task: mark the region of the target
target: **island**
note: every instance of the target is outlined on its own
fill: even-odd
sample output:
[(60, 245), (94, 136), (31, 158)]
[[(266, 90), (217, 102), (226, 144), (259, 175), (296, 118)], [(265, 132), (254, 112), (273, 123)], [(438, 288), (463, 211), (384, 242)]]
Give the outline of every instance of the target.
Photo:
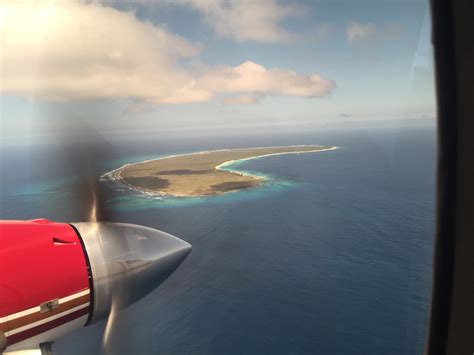
[(238, 161), (277, 155), (311, 153), (337, 149), (333, 146), (303, 145), (296, 146), (264, 147), (215, 150), (171, 156), (125, 165), (107, 174), (108, 179), (119, 181), (133, 189), (162, 196), (191, 197), (216, 195), (260, 186), (266, 180), (261, 177), (230, 169), (230, 165)]

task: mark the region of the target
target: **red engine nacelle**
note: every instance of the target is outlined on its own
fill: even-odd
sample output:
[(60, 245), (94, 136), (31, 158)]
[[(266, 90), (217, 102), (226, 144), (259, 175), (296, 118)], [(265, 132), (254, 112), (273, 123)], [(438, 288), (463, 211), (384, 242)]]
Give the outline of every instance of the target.
[(0, 352), (36, 348), (43, 343), (50, 343), (72, 330), (102, 319), (108, 315), (113, 305), (120, 308), (126, 307), (148, 294), (173, 272), (190, 252), (191, 245), (166, 233), (150, 228), (127, 224), (101, 223), (80, 223), (74, 224), (56, 223), (43, 219), (29, 221), (0, 221)]

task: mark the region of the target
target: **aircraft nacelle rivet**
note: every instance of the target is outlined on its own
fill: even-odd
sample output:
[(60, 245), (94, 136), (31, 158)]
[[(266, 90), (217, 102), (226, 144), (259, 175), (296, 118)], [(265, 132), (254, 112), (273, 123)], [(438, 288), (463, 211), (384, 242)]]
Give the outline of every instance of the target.
[(50, 301), (45, 302), (40, 305), (40, 313), (44, 313), (49, 312), (59, 307), (59, 299), (55, 299)]

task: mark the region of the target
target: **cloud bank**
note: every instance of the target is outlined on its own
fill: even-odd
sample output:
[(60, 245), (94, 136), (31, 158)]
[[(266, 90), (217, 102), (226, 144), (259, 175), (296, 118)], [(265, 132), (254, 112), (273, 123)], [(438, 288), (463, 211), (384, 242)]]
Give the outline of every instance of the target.
[[(160, 26), (137, 19), (133, 13), (120, 11), (97, 3), (68, 2), (46, 3), (20, 1), (0, 5), (0, 41), (2, 77), (0, 84), (0, 93), (49, 100), (123, 99), (129, 98), (158, 105), (202, 102), (210, 100), (220, 93), (227, 93), (316, 97), (328, 94), (334, 87), (334, 82), (317, 74), (305, 75), (283, 69), (269, 69), (251, 61), (235, 66), (207, 67), (202, 65), (197, 69), (189, 63), (199, 61), (200, 47)], [(265, 36), (268, 31), (263, 31), (257, 36)]]

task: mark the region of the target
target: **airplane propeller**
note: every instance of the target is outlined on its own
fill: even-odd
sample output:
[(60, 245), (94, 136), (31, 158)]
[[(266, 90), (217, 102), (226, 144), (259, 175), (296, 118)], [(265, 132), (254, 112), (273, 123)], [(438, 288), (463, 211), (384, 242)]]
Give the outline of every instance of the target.
[[(108, 203), (109, 197), (104, 187), (104, 184), (100, 182), (100, 177), (104, 172), (101, 167), (101, 163), (106, 156), (111, 157), (113, 149), (99, 133), (93, 127), (81, 120), (70, 123), (70, 132), (74, 133), (66, 136), (68, 140), (63, 140), (61, 144), (67, 152), (66, 156), (73, 169), (76, 180), (71, 191), (79, 208), (80, 213), (82, 216), (81, 220), (88, 222), (110, 222), (113, 213)], [(102, 351), (106, 353), (110, 343), (115, 321), (117, 317), (119, 310), (117, 306), (118, 300), (118, 296), (113, 293), (110, 311), (105, 321), (105, 326), (101, 341)]]
[(122, 310), (148, 294), (160, 284), (177, 268), (190, 252), (191, 245), (173, 236), (155, 229), (140, 226), (118, 223), (108, 223), (116, 220), (110, 202), (111, 197), (106, 183), (100, 181), (100, 176), (104, 173), (103, 162), (114, 156), (114, 148), (96, 130), (79, 120), (72, 124), (74, 135), (68, 136), (67, 141), (61, 142), (65, 146), (67, 161), (73, 165), (73, 171), (78, 178), (72, 191), (84, 222), (72, 224), (82, 237), (91, 261), (91, 266), (96, 293), (91, 323), (105, 318), (105, 328), (101, 342), (103, 353), (111, 353), (111, 344), (116, 323)]

